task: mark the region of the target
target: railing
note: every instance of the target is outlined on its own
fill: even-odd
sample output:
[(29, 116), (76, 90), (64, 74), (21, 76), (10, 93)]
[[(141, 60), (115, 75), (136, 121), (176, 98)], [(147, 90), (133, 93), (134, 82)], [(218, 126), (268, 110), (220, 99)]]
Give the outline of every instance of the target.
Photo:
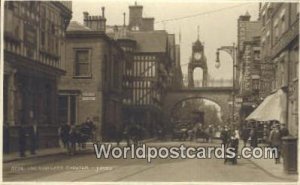
[[(233, 83), (233, 80), (231, 79), (216, 79), (212, 80), (208, 80), (207, 85), (207, 87), (232, 87)], [(194, 87), (203, 87), (202, 85), (203, 81), (201, 80), (194, 80)], [(187, 82), (185, 83), (184, 81), (184, 86), (188, 87), (187, 86), (188, 84)]]

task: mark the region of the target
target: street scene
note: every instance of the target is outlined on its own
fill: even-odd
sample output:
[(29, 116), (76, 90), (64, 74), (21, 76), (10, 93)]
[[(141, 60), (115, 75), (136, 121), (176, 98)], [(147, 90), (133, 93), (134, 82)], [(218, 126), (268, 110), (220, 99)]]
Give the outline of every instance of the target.
[(180, 182), (265, 182), (270, 183), (283, 182), (296, 184), (298, 180), (298, 124), (299, 2), (265, 2), (218, 3), (210, 2), (162, 2), (151, 3), (147, 1), (4, 1), (2, 13), (4, 19), (3, 36), (3, 145), (2, 181), (14, 183), (23, 182)]

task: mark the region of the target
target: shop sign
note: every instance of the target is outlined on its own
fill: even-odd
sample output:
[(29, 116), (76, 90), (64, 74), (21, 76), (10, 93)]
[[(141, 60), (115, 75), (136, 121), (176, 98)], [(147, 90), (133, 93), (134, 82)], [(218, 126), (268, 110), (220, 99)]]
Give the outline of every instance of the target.
[(82, 100), (85, 101), (95, 101), (96, 99), (96, 94), (91, 92), (83, 92), (82, 95)]

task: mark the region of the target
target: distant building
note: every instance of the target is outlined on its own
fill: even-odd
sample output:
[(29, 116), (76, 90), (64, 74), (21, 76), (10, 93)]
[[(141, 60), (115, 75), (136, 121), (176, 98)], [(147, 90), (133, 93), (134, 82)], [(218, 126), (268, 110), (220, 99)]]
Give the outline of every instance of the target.
[(104, 16), (104, 9), (102, 9), (103, 13), (102, 16), (90, 16), (85, 11), (84, 16), (84, 25), (77, 22), (71, 22), (67, 30), (66, 37), (66, 61), (65, 65), (66, 75), (62, 77), (59, 86), (59, 117), (61, 123), (80, 124), (84, 122), (88, 117), (95, 123), (97, 128), (96, 135), (97, 139), (111, 140), (117, 130), (122, 130), (122, 98), (123, 94), (122, 87), (122, 73), (125, 60), (123, 51), (116, 41), (108, 37), (105, 32), (105, 24), (106, 20)]
[(261, 83), (261, 88), (269, 89), (266, 94), (273, 92), (281, 88), (286, 91), (288, 97), (286, 122), (291, 135), (298, 136), (298, 95), (299, 57), (299, 3), (263, 3), (260, 7), (260, 18), (262, 22), (261, 37), (261, 60), (265, 63), (270, 63), (273, 68), (273, 77), (271, 81), (266, 81), (272, 86), (263, 86), (267, 83)]
[(69, 1), (62, 2), (30, 1), (5, 1), (4, 6), (4, 77), (3, 83), (4, 123), (9, 127), (10, 137), (9, 139), (10, 151), (14, 151), (18, 149), (18, 129), (20, 125), (24, 125), (27, 129), (30, 124), (36, 123), (39, 134), (38, 142), (39, 148), (52, 147), (58, 147), (58, 142), (57, 131), (59, 124), (57, 114), (57, 82), (61, 75), (64, 75), (65, 71), (62, 67), (62, 63), (64, 59), (65, 36), (65, 32), (71, 18), (72, 12), (72, 3)]

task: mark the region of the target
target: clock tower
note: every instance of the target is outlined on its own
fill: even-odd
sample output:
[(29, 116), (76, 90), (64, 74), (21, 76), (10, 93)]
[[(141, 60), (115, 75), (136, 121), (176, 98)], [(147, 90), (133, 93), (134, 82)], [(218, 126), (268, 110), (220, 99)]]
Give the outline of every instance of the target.
[(199, 28), (198, 31), (198, 37), (197, 41), (193, 43), (192, 50), (192, 56), (188, 65), (188, 87), (194, 87), (194, 85), (193, 72), (195, 68), (200, 67), (203, 71), (203, 76), (202, 87), (206, 87), (207, 85), (207, 80), (208, 72), (207, 65), (207, 61), (206, 57), (204, 53), (204, 47), (202, 43), (200, 42), (199, 37)]

